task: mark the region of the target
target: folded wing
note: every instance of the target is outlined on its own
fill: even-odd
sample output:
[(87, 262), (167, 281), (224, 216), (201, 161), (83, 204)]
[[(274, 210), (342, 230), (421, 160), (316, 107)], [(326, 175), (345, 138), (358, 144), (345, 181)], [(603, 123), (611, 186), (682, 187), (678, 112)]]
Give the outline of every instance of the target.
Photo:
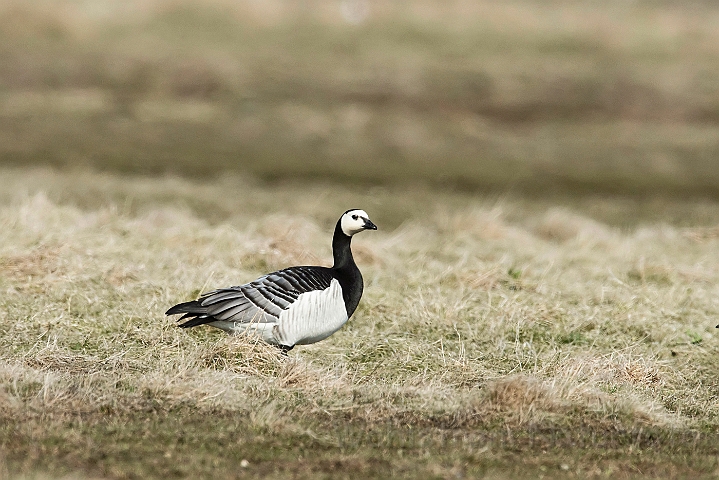
[(215, 290), (202, 295), (199, 299), (175, 305), (167, 311), (165, 315), (184, 314), (178, 321), (187, 320), (179, 327), (186, 328), (215, 322), (248, 323), (277, 323), (281, 312), (288, 309), (303, 293), (327, 289), (330, 285), (333, 277), (328, 267), (293, 267), (268, 274), (248, 284)]

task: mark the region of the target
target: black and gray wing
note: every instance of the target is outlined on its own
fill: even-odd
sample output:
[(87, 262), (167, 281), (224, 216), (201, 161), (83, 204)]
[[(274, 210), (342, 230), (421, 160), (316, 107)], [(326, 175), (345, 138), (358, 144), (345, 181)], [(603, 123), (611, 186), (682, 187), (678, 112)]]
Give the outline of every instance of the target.
[(184, 314), (178, 321), (187, 320), (179, 327), (186, 328), (216, 322), (247, 323), (277, 323), (282, 312), (287, 309), (304, 293), (328, 289), (333, 279), (330, 268), (302, 266), (293, 267), (268, 274), (248, 284), (215, 290), (202, 295), (199, 299), (175, 305), (167, 311), (165, 315)]

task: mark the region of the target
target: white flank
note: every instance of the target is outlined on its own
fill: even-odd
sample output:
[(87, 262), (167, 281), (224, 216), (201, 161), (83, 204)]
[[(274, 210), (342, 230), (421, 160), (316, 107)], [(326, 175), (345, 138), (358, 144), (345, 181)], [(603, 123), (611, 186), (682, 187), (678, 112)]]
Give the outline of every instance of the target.
[(262, 311), (258, 310), (255, 315), (255, 318), (248, 322), (222, 321), (215, 321), (208, 324), (232, 334), (246, 334), (252, 336), (256, 336), (268, 343), (273, 344), (277, 344), (281, 343), (275, 338), (275, 330), (277, 325), (276, 321), (268, 322), (266, 320), (271, 317), (264, 315)]
[(303, 293), (298, 298), (289, 308), (280, 314), (279, 321), (275, 334), (278, 339), (274, 342), (286, 345), (301, 345), (315, 343), (328, 337), (338, 330), (347, 322), (348, 318), (339, 282), (334, 278), (327, 289)]
[(268, 343), (276, 345), (301, 345), (315, 343), (328, 337), (338, 330), (347, 322), (348, 318), (340, 284), (334, 278), (327, 289), (308, 292), (302, 294), (291, 304), (287, 310), (282, 311), (277, 322), (266, 322), (267, 317), (258, 312), (258, 320), (248, 322), (216, 321), (209, 324), (233, 334), (241, 334), (256, 335)]

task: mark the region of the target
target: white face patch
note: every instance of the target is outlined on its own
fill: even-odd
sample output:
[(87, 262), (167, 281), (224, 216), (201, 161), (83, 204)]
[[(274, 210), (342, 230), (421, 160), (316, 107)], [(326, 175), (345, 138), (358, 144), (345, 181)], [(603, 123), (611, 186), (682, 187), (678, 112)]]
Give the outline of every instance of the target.
[(341, 226), (343, 233), (348, 236), (351, 236), (365, 229), (366, 220), (369, 220), (368, 214), (363, 210), (351, 210), (344, 214), (341, 219)]

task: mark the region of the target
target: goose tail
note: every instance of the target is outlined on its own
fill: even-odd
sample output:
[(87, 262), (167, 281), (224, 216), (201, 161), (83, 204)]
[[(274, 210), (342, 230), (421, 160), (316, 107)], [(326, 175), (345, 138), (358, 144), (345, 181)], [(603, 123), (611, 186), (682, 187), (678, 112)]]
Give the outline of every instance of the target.
[(171, 316), (169, 315), (184, 314), (176, 321), (180, 322), (186, 319), (188, 320), (178, 325), (181, 328), (188, 328), (209, 323), (216, 321), (215, 318), (207, 314), (207, 307), (202, 306), (200, 302), (196, 300), (178, 304), (172, 307), (165, 312), (165, 315)]

